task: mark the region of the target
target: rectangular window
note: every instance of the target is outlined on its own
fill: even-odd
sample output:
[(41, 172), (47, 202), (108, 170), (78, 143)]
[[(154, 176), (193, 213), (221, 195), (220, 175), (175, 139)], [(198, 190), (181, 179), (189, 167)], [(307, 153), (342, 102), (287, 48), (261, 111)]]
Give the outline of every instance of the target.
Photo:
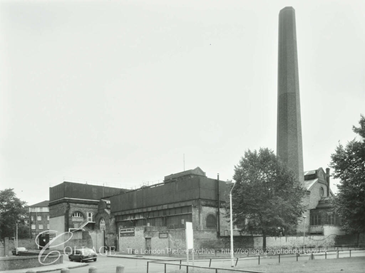
[(47, 215), (47, 220), (49, 220), (49, 215)]
[(31, 221), (34, 221), (34, 217), (32, 215), (31, 217)]
[(87, 215), (87, 221), (93, 221), (93, 213), (92, 212), (88, 212)]
[(334, 222), (334, 215), (335, 214), (331, 213), (329, 215), (328, 213), (327, 220), (327, 224), (332, 225), (336, 224)]
[(319, 214), (315, 215), (311, 215), (311, 219), (310, 224), (313, 225), (321, 225), (321, 215)]
[(43, 229), (43, 224), (39, 224), (38, 227), (39, 229)]
[(31, 226), (31, 229), (35, 230), (36, 228), (36, 227), (33, 223)]
[(37, 215), (37, 221), (41, 221), (42, 219), (43, 218), (39, 215), (38, 217)]

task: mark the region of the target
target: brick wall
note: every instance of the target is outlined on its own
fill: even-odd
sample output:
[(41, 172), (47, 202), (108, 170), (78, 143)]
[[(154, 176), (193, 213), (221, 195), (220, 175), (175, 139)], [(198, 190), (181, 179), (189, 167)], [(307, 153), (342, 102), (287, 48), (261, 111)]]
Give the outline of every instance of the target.
[(118, 249), (120, 253), (121, 252), (130, 254), (131, 249), (145, 250), (145, 244), (144, 227), (136, 227), (135, 230), (135, 236), (128, 236), (122, 237), (124, 236), (119, 237), (119, 245)]
[(67, 209), (67, 204), (65, 203), (59, 203), (61, 204), (51, 205), (49, 207), (49, 212), (50, 218), (61, 216), (64, 216)]
[(327, 186), (321, 183), (315, 183), (311, 189), (310, 191), (311, 191), (310, 197), (308, 205), (308, 209), (313, 209), (317, 207), (318, 203), (321, 198), (320, 192), (320, 188), (323, 187), (324, 189), (324, 198), (327, 194)]
[[(38, 256), (18, 256), (16, 257), (8, 257), (0, 258), (0, 271), (10, 270), (21, 269), (37, 267), (43, 266), (44, 265), (39, 263)], [(44, 263), (61, 264), (63, 263), (63, 256), (55, 256), (49, 255), (44, 261), (42, 257), (42, 262)]]
[(87, 219), (87, 213), (93, 213), (93, 221), (94, 219), (94, 218), (97, 213), (98, 209), (98, 205), (96, 204), (82, 204), (78, 203), (78, 204), (71, 203), (70, 206), (70, 210), (68, 219), (69, 221), (69, 228), (74, 228), (78, 227), (78, 225), (82, 223), (74, 221), (73, 222), (72, 215), (75, 212), (80, 212), (82, 213), (84, 218), (83, 221), (86, 221)]
[[(89, 212), (93, 213), (93, 220), (98, 211), (98, 204), (93, 204), (73, 203), (60, 203), (49, 207), (50, 213), (49, 211), (50, 217), (50, 228), (61, 232), (68, 231), (69, 228), (73, 228), (79, 225), (87, 220), (87, 213)], [(51, 219), (59, 217), (64, 217), (64, 227), (57, 226), (51, 225), (56, 222)], [(78, 212), (82, 213), (83, 217), (83, 221), (73, 221), (72, 216), (73, 212)]]

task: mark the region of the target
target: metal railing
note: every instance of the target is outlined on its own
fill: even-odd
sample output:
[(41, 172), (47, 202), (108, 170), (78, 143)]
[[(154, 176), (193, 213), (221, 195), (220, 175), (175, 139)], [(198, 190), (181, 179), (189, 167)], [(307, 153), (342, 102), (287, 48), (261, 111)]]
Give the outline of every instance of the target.
[[(312, 252), (298, 253), (286, 254), (264, 255), (257, 255), (242, 257), (235, 257), (235, 268), (239, 261), (244, 261), (248, 259), (252, 261), (257, 257), (257, 264), (260, 265), (264, 259), (269, 258), (272, 260), (276, 255), (279, 265), (284, 257), (287, 262), (292, 256), (295, 261), (299, 262), (299, 257), (305, 257), (309, 260), (313, 260), (319, 256), (324, 256), (323, 260), (324, 259), (352, 258), (352, 253), (355, 251), (362, 251), (365, 249), (355, 249), (341, 250), (337, 248), (336, 250), (323, 251), (317, 252)], [(150, 264), (158, 264), (163, 265), (164, 271), (162, 272), (167, 273), (167, 266), (172, 267), (179, 267), (180, 270), (183, 267), (185, 267), (187, 273), (189, 272), (189, 268), (194, 268), (209, 269), (217, 273), (221, 271), (242, 272), (252, 273), (259, 271), (246, 270), (244, 269), (230, 268), (212, 267), (212, 262), (217, 261), (221, 262), (227, 260), (223, 258), (207, 258), (208, 266), (200, 266), (184, 264), (182, 263), (183, 259), (179, 260), (179, 263), (175, 263), (159, 261), (147, 261), (147, 273), (149, 273)], [(332, 258), (328, 257), (330, 256), (335, 256)], [(365, 256), (365, 254), (361, 256)]]
[(212, 270), (212, 272), (218, 273), (224, 271), (238, 272), (249, 273), (263, 273), (260, 271), (256, 271), (240, 269), (224, 268), (200, 266), (186, 264), (182, 264), (182, 260), (181, 259), (179, 264), (173, 263), (169, 263), (157, 261), (147, 261), (147, 273), (149, 273), (150, 264), (159, 264), (163, 265), (164, 271), (162, 272), (167, 273), (167, 265), (173, 266), (176, 267), (178, 266), (180, 270), (183, 267), (185, 267), (186, 271), (186, 273), (188, 273), (190, 268), (207, 269)]

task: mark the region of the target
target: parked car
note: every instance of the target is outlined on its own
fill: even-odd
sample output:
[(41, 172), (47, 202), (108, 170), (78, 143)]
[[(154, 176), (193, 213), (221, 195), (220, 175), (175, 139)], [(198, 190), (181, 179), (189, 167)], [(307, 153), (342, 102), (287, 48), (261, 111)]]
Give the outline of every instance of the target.
[(16, 247), (18, 248), (14, 248), (12, 251), (12, 254), (15, 255), (20, 255), (25, 252), (29, 252), (28, 251), (25, 247)]
[(82, 262), (91, 261), (97, 261), (97, 255), (93, 249), (87, 248), (83, 248), (79, 249), (73, 249), (72, 252), (69, 256), (69, 260), (72, 261)]

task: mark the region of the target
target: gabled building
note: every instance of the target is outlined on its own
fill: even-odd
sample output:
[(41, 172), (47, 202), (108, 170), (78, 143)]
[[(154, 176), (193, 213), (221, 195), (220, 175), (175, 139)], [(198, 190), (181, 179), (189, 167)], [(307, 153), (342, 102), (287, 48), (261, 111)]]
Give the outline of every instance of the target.
[(330, 188), (330, 169), (326, 167), (326, 172), (321, 168), (316, 170), (306, 171), (304, 174), (304, 184), (307, 194), (304, 199), (304, 203), (307, 207), (307, 210), (303, 217), (302, 222), (298, 227), (298, 230), (307, 234), (326, 235), (343, 234), (339, 227), (339, 222), (333, 207), (332, 202), (334, 195)]

